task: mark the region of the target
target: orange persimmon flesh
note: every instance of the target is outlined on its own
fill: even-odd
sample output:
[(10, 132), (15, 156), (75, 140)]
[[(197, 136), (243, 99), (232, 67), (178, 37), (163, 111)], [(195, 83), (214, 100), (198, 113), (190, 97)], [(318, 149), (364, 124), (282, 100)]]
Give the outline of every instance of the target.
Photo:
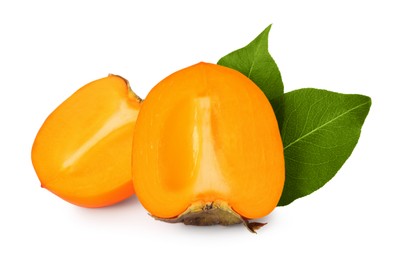
[(282, 192), (285, 176), (283, 148), (277, 122), (272, 108), (263, 92), (249, 79), (238, 71), (214, 64), (200, 63), (176, 72), (164, 79), (153, 88), (142, 104), (135, 127), (133, 143), (133, 178), (135, 190), (141, 204), (157, 219), (164, 218), (169, 219), (178, 217), (188, 210), (198, 207), (197, 212), (214, 207), (221, 209), (228, 206), (243, 218), (251, 219), (266, 216), (276, 207)]
[(140, 107), (141, 101), (131, 90), (126, 80), (116, 75), (109, 76), (92, 82), (82, 87), (52, 112), (43, 124), (37, 135), (32, 148), (32, 162), (42, 186), (70, 203), (85, 207), (101, 207), (111, 205), (127, 198), (134, 194), (131, 170), (131, 157), (133, 130)]

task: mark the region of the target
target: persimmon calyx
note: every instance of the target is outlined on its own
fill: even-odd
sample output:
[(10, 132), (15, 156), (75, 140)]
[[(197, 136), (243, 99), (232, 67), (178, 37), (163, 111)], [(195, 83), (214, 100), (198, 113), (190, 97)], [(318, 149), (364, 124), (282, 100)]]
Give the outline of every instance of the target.
[(128, 95), (133, 98), (140, 104), (144, 101), (144, 100), (137, 95), (132, 89), (128, 80), (125, 78), (119, 75), (110, 73), (108, 74), (109, 78), (110, 76), (114, 76), (122, 79), (126, 84), (128, 88)]
[(178, 216), (173, 218), (162, 218), (152, 215), (154, 219), (170, 223), (183, 223), (186, 225), (206, 226), (215, 225), (220, 225), (227, 226), (237, 224), (243, 224), (250, 232), (255, 233), (260, 228), (267, 223), (251, 222), (234, 211), (227, 202), (219, 200), (214, 201), (208, 202), (198, 201), (193, 203), (189, 206), (187, 210)]

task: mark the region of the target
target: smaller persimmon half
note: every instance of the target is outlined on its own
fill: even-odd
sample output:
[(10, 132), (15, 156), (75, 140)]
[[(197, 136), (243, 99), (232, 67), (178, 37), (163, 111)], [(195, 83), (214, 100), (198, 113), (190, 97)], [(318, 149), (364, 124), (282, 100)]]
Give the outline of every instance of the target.
[(131, 159), (133, 131), (142, 100), (131, 90), (128, 83), (124, 78), (114, 75), (109, 76), (92, 82), (82, 87), (56, 108), (47, 118), (40, 129), (33, 144), (31, 157), (33, 165), (42, 186), (68, 202), (85, 207), (101, 207), (111, 205), (127, 198), (134, 194), (131, 170)]
[(194, 225), (232, 224), (243, 223), (252, 231), (261, 226), (259, 223), (251, 223), (246, 220), (267, 216), (276, 206), (282, 193), (285, 177), (283, 147), (277, 121), (271, 105), (262, 91), (247, 77), (235, 70), (218, 65), (206, 63), (199, 63), (176, 72), (164, 79), (154, 87), (143, 102), (135, 127), (133, 145), (133, 178), (135, 191), (142, 205), (157, 219), (174, 223), (181, 222)]

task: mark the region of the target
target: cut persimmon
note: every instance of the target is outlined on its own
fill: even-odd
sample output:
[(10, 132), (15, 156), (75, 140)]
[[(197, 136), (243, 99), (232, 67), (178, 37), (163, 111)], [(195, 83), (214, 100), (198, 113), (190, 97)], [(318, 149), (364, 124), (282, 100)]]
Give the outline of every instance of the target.
[(182, 222), (195, 225), (232, 224), (243, 223), (252, 231), (261, 225), (255, 223), (249, 223), (247, 219), (261, 218), (267, 215), (276, 207), (283, 189), (285, 174), (282, 142), (274, 112), (264, 93), (249, 79), (238, 71), (217, 65), (205, 63), (199, 63), (168, 76), (153, 88), (143, 103), (135, 127), (133, 145), (133, 178), (135, 190), (140, 202), (156, 219), (172, 222)]
[(133, 131), (135, 123), (140, 107), (141, 99), (132, 92), (127, 81), (121, 77), (114, 75), (109, 76), (92, 82), (81, 88), (66, 100), (50, 114), (38, 132), (32, 148), (32, 162), (42, 186), (67, 201), (83, 207), (101, 207), (110, 205), (125, 199), (134, 194), (131, 170), (131, 158)]

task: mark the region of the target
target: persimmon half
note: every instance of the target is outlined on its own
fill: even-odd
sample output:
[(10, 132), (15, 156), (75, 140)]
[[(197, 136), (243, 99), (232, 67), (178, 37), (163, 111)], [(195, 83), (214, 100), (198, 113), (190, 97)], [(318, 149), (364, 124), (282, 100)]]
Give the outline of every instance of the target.
[(249, 219), (261, 218), (269, 214), (276, 206), (282, 193), (285, 177), (283, 147), (275, 115), (271, 106), (263, 92), (248, 78), (239, 72), (222, 66), (206, 63), (199, 63), (174, 73), (163, 80), (154, 87), (143, 102), (135, 126), (133, 145), (133, 178), (135, 191), (141, 204), (157, 219), (173, 223), (180, 222), (196, 225), (230, 224), (243, 223), (252, 231), (261, 225), (255, 223), (249, 223)]
[(111, 205), (127, 198), (134, 194), (131, 169), (131, 160), (133, 132), (135, 123), (141, 104), (141, 99), (131, 91), (128, 83), (124, 78), (114, 75), (109, 76), (92, 82), (82, 87), (54, 110), (44, 122), (37, 135), (32, 148), (32, 163), (42, 186), (70, 203), (85, 207), (101, 207)]

